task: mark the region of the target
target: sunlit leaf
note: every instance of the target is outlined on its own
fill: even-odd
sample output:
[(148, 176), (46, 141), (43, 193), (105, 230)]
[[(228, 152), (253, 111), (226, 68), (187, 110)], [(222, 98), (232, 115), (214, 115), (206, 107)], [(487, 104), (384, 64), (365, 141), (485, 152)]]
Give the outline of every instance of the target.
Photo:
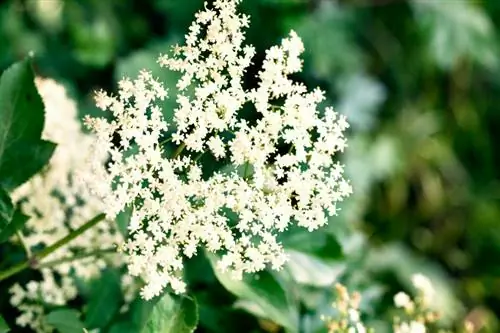
[(155, 333), (159, 332), (166, 333), (193, 333), (198, 323), (198, 307), (196, 302), (194, 299), (187, 296), (179, 297), (174, 297), (166, 293), (155, 305), (147, 322), (141, 333)]
[(45, 317), (45, 321), (48, 325), (52, 326), (61, 333), (80, 333), (84, 332), (84, 325), (80, 320), (78, 311), (71, 309), (59, 309), (51, 312)]
[(93, 283), (90, 298), (85, 315), (85, 327), (92, 328), (104, 327), (112, 320), (114, 315), (118, 312), (121, 301), (121, 294), (120, 279), (117, 273), (111, 270), (109, 270), (104, 272), (99, 280)]
[(216, 267), (217, 259), (216, 255), (208, 255), (216, 276), (221, 284), (229, 291), (243, 300), (251, 301), (259, 309), (258, 314), (265, 314), (265, 318), (269, 319), (279, 324), (293, 332), (297, 330), (298, 316), (298, 310), (295, 303), (290, 300), (288, 295), (282, 286), (273, 275), (266, 271), (253, 274), (244, 275), (242, 280), (233, 279), (230, 273), (222, 272)]

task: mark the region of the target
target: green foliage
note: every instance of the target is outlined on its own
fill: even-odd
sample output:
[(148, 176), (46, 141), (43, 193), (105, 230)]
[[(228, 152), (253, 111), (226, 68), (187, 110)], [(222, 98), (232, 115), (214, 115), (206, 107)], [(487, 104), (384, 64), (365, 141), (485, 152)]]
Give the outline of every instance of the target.
[(86, 327), (91, 329), (94, 328), (106, 327), (112, 320), (118, 311), (121, 304), (121, 296), (120, 279), (118, 273), (111, 270), (104, 272), (100, 279), (92, 284), (84, 321)]
[(63, 333), (80, 333), (84, 332), (84, 326), (79, 317), (80, 315), (78, 311), (71, 309), (59, 309), (51, 312), (47, 314), (45, 318), (46, 324), (47, 324), (55, 328), (58, 332)]
[(44, 124), (44, 107), (35, 85), (30, 59), (26, 59), (13, 65), (3, 73), (0, 79), (0, 122), (0, 183), (8, 192), (23, 183), (40, 170), (49, 160), (55, 148), (55, 144), (40, 139)]
[(0, 243), (6, 242), (13, 235), (24, 226), (24, 225), (29, 219), (29, 217), (23, 214), (19, 208), (16, 208), (14, 211), (10, 221), (7, 222), (2, 219), (0, 222), (1, 223), (0, 228)]
[(428, 52), (433, 59), (441, 68), (449, 70), (461, 60), (467, 57), (488, 68), (493, 68), (497, 66), (499, 61), (498, 54), (499, 50), (493, 24), (481, 7), (468, 1), (451, 1), (445, 2), (412, 0), (410, 4), (414, 7), (417, 21), (422, 27), (426, 34)]
[(1, 187), (0, 189), (0, 230), (3, 230), (10, 222), (13, 216), (14, 212), (14, 208), (11, 200), (8, 194)]
[(216, 264), (217, 259), (214, 255), (210, 255), (209, 258), (218, 280), (227, 290), (241, 299), (245, 303), (239, 303), (247, 310), (259, 316), (273, 321), (293, 332), (297, 331), (298, 319), (298, 310), (297, 306), (290, 297), (282, 284), (270, 273), (266, 271), (260, 272), (253, 275), (245, 275), (242, 280), (233, 279), (229, 273), (224, 273), (217, 269)]
[(196, 300), (188, 296), (176, 297), (166, 294), (164, 294), (153, 307), (150, 317), (141, 333), (153, 333), (157, 332), (174, 333), (193, 333), (198, 323), (198, 306)]
[(10, 331), (10, 329), (5, 321), (1, 315), (0, 318), (0, 333), (6, 333)]

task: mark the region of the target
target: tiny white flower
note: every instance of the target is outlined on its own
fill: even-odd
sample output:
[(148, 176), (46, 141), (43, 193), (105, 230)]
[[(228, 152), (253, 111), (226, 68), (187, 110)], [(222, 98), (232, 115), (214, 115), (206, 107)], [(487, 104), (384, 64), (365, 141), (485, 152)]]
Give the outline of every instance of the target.
[(404, 308), (408, 307), (411, 302), (412, 302), (410, 296), (403, 292), (398, 292), (394, 297), (394, 303), (396, 307), (400, 308)]

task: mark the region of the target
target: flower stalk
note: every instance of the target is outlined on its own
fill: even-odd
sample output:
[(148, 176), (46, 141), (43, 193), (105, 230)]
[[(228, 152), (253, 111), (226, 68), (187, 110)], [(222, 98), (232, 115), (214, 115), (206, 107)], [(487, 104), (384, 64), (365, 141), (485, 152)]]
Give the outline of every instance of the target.
[(74, 230), (64, 237), (50, 246), (47, 247), (37, 253), (35, 253), (27, 260), (11, 267), (3, 271), (0, 271), (0, 282), (28, 268), (33, 267), (37, 267), (39, 262), (46, 257), (60, 248), (66, 245), (73, 240), (97, 224), (105, 219), (105, 214), (102, 213), (97, 215), (78, 228)]

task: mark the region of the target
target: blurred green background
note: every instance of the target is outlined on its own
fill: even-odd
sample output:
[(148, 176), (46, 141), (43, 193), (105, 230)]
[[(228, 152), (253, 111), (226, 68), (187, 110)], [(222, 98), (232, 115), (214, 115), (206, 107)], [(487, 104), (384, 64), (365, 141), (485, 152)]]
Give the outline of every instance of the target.
[[(329, 104), (348, 116), (351, 124), (349, 147), (343, 158), (356, 193), (345, 205), (340, 217), (333, 219), (330, 227), (339, 238), (351, 273), (342, 277), (354, 285), (381, 286), (375, 293), (390, 302), (390, 294), (408, 286), (410, 273), (422, 271), (437, 281), (445, 308), (452, 318), (466, 317), (493, 332), (499, 330), (500, 295), (500, 149), (497, 145), (500, 141), (500, 1), (431, 0), (243, 0), (241, 9), (252, 16), (246, 40), (257, 48), (256, 64), (262, 60), (264, 50), (277, 42), (292, 28), (302, 37), (306, 48), (304, 70), (299, 78), (311, 87), (318, 86), (326, 90)], [(113, 91), (117, 79), (125, 75), (133, 75), (142, 68), (150, 68), (170, 86), (175, 86), (175, 77), (156, 66), (156, 58), (160, 52), (168, 52), (171, 45), (181, 41), (195, 11), (203, 5), (201, 0), (2, 0), (0, 4), (0, 70), (33, 51), (36, 56), (36, 70), (39, 75), (53, 78), (65, 84), (78, 103), (82, 114), (98, 114), (92, 103), (92, 91), (101, 88)]]

